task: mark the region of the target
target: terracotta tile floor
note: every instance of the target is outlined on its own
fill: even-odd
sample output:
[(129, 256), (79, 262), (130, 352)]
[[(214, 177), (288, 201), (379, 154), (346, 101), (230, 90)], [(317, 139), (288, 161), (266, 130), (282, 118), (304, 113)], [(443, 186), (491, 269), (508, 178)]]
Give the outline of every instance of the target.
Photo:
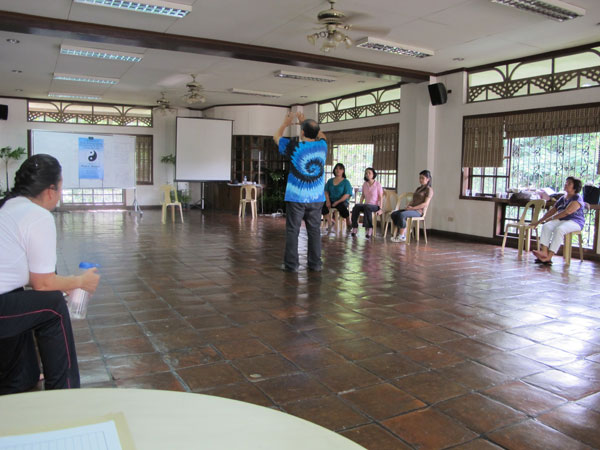
[[(283, 410), (341, 433), (370, 449), (441, 448), (482, 449), (600, 448), (600, 264), (575, 261), (566, 269), (559, 257), (551, 268), (534, 265), (530, 256), (518, 261), (514, 248), (502, 255), (499, 247), (465, 243), (432, 237), (429, 244), (395, 244), (378, 238), (367, 242), (362, 233), (355, 239), (332, 235), (323, 238), (324, 272), (291, 274), (280, 271), (284, 237), (284, 219), (239, 219), (231, 214), (191, 211), (184, 223), (161, 225), (159, 211), (149, 209), (141, 219), (123, 212), (58, 213), (60, 273), (73, 272), (81, 259), (101, 263), (103, 279), (90, 307), (88, 320), (75, 323), (83, 387), (172, 389), (228, 397)], [(301, 261), (305, 261), (305, 233), (301, 237)]]

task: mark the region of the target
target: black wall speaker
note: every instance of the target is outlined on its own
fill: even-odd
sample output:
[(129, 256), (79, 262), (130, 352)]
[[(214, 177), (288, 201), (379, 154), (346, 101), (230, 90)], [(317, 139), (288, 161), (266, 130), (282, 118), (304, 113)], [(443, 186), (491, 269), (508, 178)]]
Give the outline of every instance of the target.
[(7, 120), (8, 114), (8, 105), (0, 105), (0, 120)]
[(439, 105), (447, 103), (447, 92), (444, 83), (435, 83), (428, 86), (431, 103), (433, 105)]

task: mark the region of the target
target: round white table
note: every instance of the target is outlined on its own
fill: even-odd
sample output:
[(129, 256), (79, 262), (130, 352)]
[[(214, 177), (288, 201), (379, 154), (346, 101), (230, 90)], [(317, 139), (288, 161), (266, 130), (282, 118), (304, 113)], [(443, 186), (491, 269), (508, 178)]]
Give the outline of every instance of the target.
[(232, 450), (236, 449), (287, 450), (301, 449), (346, 450), (358, 450), (364, 448), (336, 433), (302, 419), (271, 409), (239, 401), (199, 394), (139, 389), (74, 389), (27, 393), (4, 396), (0, 396), (0, 436), (12, 435), (55, 426), (62, 427), (67, 423), (98, 420), (109, 414), (123, 413), (137, 450), (180, 450), (203, 449)]

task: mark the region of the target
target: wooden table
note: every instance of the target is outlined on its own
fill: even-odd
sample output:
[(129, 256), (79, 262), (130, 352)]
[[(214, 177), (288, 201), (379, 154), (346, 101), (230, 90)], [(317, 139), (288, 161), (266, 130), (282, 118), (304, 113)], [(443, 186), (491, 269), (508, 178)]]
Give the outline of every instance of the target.
[(299, 418), (271, 409), (243, 402), (207, 395), (166, 391), (135, 389), (71, 389), (0, 396), (0, 436), (12, 435), (41, 428), (60, 427), (75, 421), (94, 420), (111, 413), (123, 413), (137, 450), (182, 450), (205, 449), (223, 450), (244, 449), (279, 450), (365, 450), (361, 446), (334, 432)]

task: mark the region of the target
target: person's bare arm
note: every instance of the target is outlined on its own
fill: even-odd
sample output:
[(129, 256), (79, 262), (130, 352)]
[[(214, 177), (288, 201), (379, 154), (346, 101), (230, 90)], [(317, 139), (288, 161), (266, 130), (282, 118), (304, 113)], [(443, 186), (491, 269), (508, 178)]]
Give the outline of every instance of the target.
[(326, 140), (326, 135), (320, 130), (318, 134), (316, 139), (319, 140), (324, 139), (322, 140)]
[(431, 200), (431, 197), (426, 197), (424, 202), (421, 203), (417, 205), (411, 206), (407, 206), (406, 210), (423, 210), (428, 207), (429, 204)]
[(350, 195), (348, 194), (344, 194), (341, 198), (336, 201), (337, 202), (332, 203), (332, 206), (335, 206), (341, 203), (346, 201), (346, 200), (350, 198)]
[(284, 119), (283, 123), (281, 125), (273, 137), (274, 141), (276, 145), (279, 145), (279, 141), (281, 137), (282, 137), (286, 129), (290, 124), (291, 126), (294, 116), (293, 112), (289, 112)]
[(568, 205), (566, 209), (559, 213), (555, 215), (552, 219), (554, 220), (563, 218), (569, 215), (574, 213), (578, 210), (583, 207), (579, 202), (575, 201), (574, 201)]
[(60, 291), (67, 292), (79, 288), (83, 289), (91, 293), (95, 291), (98, 285), (100, 277), (96, 268), (86, 270), (83, 274), (75, 276), (60, 276), (53, 273), (47, 273), (43, 274), (30, 272), (29, 277), (29, 282), (34, 290), (45, 291)]
[(532, 222), (530, 225), (533, 227), (535, 227), (540, 224), (544, 223), (553, 216), (557, 212), (557, 208), (556, 207), (552, 207), (543, 217), (536, 222)]

